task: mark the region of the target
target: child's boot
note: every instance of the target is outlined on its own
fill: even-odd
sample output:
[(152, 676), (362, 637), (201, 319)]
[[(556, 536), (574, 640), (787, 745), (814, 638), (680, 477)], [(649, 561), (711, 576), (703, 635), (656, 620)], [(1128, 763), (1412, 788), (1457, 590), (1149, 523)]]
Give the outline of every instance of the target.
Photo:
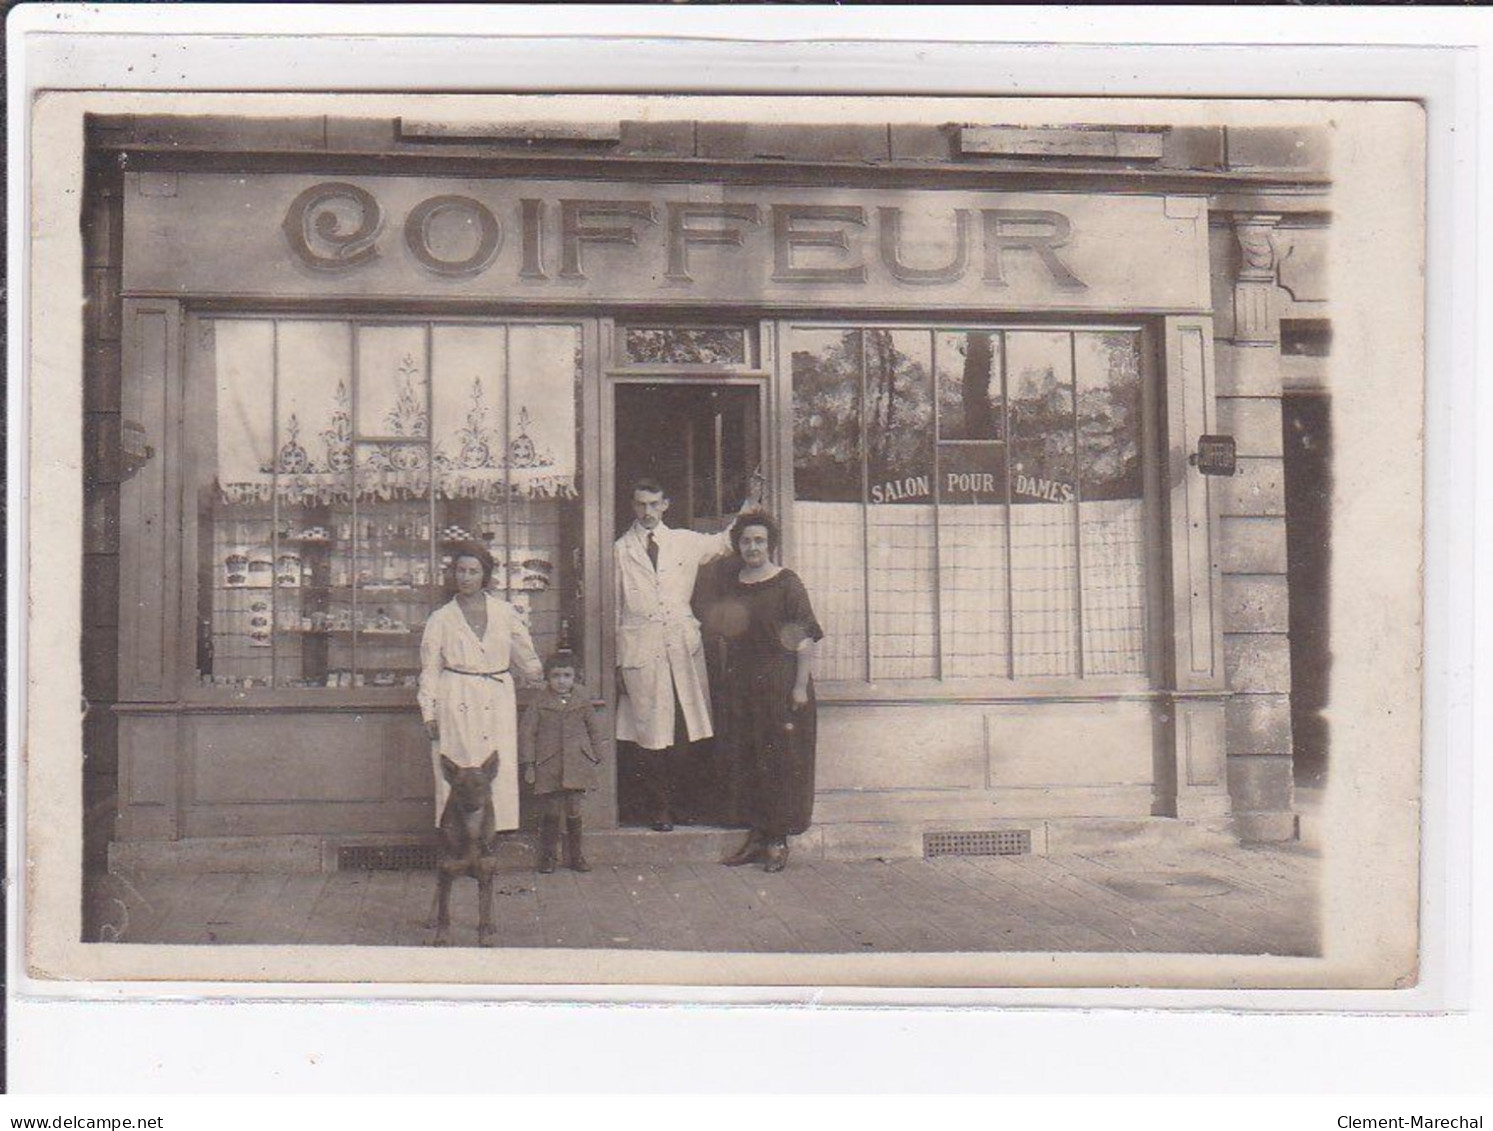
[(540, 847), (537, 871), (542, 874), (550, 874), (555, 872), (559, 845), (559, 819), (555, 816), (547, 814), (541, 818), (540, 835)]
[(569, 866), (573, 871), (582, 873), (591, 871), (591, 867), (584, 857), (582, 850), (582, 838), (583, 824), (581, 816), (567, 818), (567, 849), (569, 860)]

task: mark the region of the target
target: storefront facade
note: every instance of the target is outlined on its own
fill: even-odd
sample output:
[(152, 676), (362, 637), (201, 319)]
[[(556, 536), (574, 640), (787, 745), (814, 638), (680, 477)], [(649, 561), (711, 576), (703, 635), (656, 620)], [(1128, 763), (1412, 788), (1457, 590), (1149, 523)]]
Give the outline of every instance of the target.
[[(118, 745), (118, 856), (233, 842), (248, 856), (334, 859), (339, 847), (418, 840), (432, 824), (429, 750), (413, 703), (421, 625), (437, 603), (452, 541), (483, 539), (500, 562), (495, 585), (522, 610), (540, 650), (573, 649), (599, 698), (615, 701), (611, 542), (626, 528), (629, 483), (647, 473), (669, 485), (672, 524), (719, 530), (757, 473), (784, 528), (783, 562), (803, 576), (827, 633), (819, 654), (820, 743), (814, 843), (830, 853), (957, 851), (961, 843), (1043, 852), (1171, 830), (1275, 838), (1293, 834), (1280, 417), (1283, 315), (1321, 320), (1322, 176), (1300, 153), (1259, 132), (1227, 141), (1224, 130), (902, 127), (824, 131), (663, 122), (512, 135), (467, 123), (103, 119), (95, 124), (88, 216), (93, 450), (118, 452), (115, 489), (99, 459), (90, 486), (90, 640), (115, 658), (95, 664), (90, 701), (108, 709), (89, 742)], [(1213, 478), (1196, 464), (1200, 436), (1234, 437), (1241, 474)], [(626, 823), (627, 785), (614, 771), (592, 805), (593, 824)]]

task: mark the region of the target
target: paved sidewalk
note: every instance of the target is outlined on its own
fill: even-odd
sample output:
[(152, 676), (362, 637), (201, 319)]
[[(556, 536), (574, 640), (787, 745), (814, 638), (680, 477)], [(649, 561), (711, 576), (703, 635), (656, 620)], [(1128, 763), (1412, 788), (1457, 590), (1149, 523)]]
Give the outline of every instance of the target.
[[(1313, 955), (1318, 953), (1318, 856), (1302, 846), (1202, 848), (1168, 844), (1078, 855), (838, 861), (795, 858), (781, 875), (702, 862), (599, 865), (586, 876), (563, 871), (543, 877), (517, 864), (498, 873), (495, 906), (499, 946), (693, 950), (729, 952), (864, 952), (1053, 951)], [(344, 871), (318, 874), (158, 873), (90, 876), (86, 897), (97, 940), (131, 943), (427, 945), (435, 875), (427, 871)], [(475, 883), (462, 879), (453, 893), (453, 944), (475, 946)]]

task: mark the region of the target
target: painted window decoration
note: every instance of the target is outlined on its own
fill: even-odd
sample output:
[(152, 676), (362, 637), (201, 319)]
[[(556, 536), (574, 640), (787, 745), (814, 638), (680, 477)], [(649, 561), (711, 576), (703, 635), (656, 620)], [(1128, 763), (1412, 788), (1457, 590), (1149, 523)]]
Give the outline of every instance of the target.
[(823, 609), (827, 635), (819, 653), (822, 678), (842, 680), (1089, 677), (1144, 674), (1144, 536), (1140, 343), (1137, 332), (1100, 330), (885, 328), (794, 328), (786, 336), (794, 385), (795, 563)]
[(520, 608), (541, 651), (582, 645), (581, 515), (577, 456), (581, 334), (577, 325), (355, 321), (232, 316), (198, 321), (193, 387), (209, 391), (212, 442), (197, 480), (198, 673), (202, 684), (240, 688), (411, 687), (417, 682), (420, 633), (430, 611), (449, 597), (447, 578), (455, 542), (479, 540), (496, 559), (492, 587)]
[(706, 365), (745, 366), (750, 363), (748, 333), (745, 327), (645, 327), (629, 326), (622, 329), (623, 356), (626, 364), (636, 366), (661, 365)]

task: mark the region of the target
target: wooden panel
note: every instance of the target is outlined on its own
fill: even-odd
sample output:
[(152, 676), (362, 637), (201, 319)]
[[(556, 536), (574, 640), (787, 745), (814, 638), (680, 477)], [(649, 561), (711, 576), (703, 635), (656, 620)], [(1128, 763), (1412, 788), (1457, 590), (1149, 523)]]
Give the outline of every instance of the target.
[[(248, 150), (275, 150), (316, 151), (324, 148), (326, 135), (325, 120), (323, 116), (248, 117), (216, 115), (186, 116), (161, 116), (136, 117), (129, 139), (130, 144), (138, 146), (169, 147), (197, 147), (242, 152)], [(137, 174), (126, 174), (126, 186), (130, 185)]]
[(819, 789), (903, 789), (912, 788), (983, 789), (986, 781), (983, 720), (980, 709), (914, 705), (910, 706), (857, 706), (840, 708), (824, 706), (819, 709), (819, 722), (816, 779)]
[(1225, 785), (1226, 744), (1224, 703), (1216, 700), (1178, 700), (1175, 705), (1175, 816), (1186, 819), (1220, 818), (1228, 814), (1229, 805)]
[[(84, 625), (91, 627), (118, 627), (118, 596), (119, 592), (118, 559), (116, 555), (85, 554), (83, 558), (83, 599)], [(111, 641), (112, 645), (117, 649), (117, 641)]]
[(1236, 812), (1289, 810), (1293, 803), (1294, 791), (1292, 761), (1289, 757), (1269, 756), (1231, 757), (1228, 761), (1229, 792)]
[(1233, 290), (1242, 253), (1230, 222), (1217, 223), (1218, 218), (1215, 212), (1215, 224), (1210, 226), (1208, 234), (1211, 306), (1214, 313), (1214, 330), (1216, 342), (1219, 389), (1221, 393), (1225, 385), (1224, 375), (1227, 362), (1222, 350), (1225, 343), (1233, 337)]
[(1229, 687), (1234, 691), (1285, 693), (1290, 691), (1291, 681), (1289, 642), (1286, 635), (1248, 634), (1244, 635), (1229, 635), (1225, 637), (1225, 666)]
[(1238, 473), (1231, 477), (1218, 477), (1217, 482), (1220, 514), (1224, 516), (1285, 516), (1284, 481), (1284, 464), (1281, 458), (1241, 458), (1238, 462)]
[(116, 412), (107, 413), (89, 412), (84, 415), (84, 456), (85, 478), (98, 483), (118, 483), (121, 477), (120, 415)]
[(177, 834), (178, 733), (175, 716), (139, 716), (121, 715), (118, 726), (120, 811), (117, 834), (122, 839), (173, 839)]
[(1228, 700), (1226, 712), (1226, 743), (1230, 755), (1271, 753), (1288, 754), (1292, 752), (1292, 728), (1289, 696), (1281, 694), (1259, 694), (1255, 695), (1235, 695)]
[(932, 706), (856, 707), (820, 707), (820, 736), (815, 778), (820, 789), (910, 789), (914, 788), (979, 789), (985, 784), (984, 737), (979, 710)]
[(256, 716), (204, 716), (189, 720), (186, 745), (192, 761), (192, 804), (380, 800), (384, 798), (383, 777), (387, 715), (284, 715)]
[(117, 698), (119, 681), (118, 668), (118, 631), (111, 626), (97, 626), (89, 629), (84, 642), (82, 656), (82, 691), (84, 696), (94, 702), (112, 702)]
[(85, 300), (85, 331), (89, 339), (96, 342), (120, 340), (122, 327), (120, 317), (121, 271), (116, 267), (88, 269), (86, 273), (87, 290)]
[(92, 780), (118, 774), (118, 720), (107, 704), (89, 706), (83, 721), (83, 751), (88, 774)]
[(82, 225), (85, 265), (90, 268), (117, 267), (121, 264), (122, 239), (122, 202), (117, 189), (110, 191), (98, 191), (96, 185), (91, 185)]
[(412, 711), (407, 715), (383, 715), (382, 722), (386, 756), (386, 778), (388, 785), (385, 796), (391, 799), (406, 800), (424, 800), (433, 806), (434, 778), (431, 745), (417, 711)]
[(702, 158), (739, 159), (751, 160), (764, 157), (809, 160), (842, 160), (880, 162), (889, 159), (889, 141), (885, 125), (841, 125), (830, 131), (814, 125), (732, 122), (698, 122), (696, 132), (697, 156)]
[(816, 797), (814, 820), (816, 829), (839, 823), (888, 822), (921, 822), (940, 827), (959, 822), (1030, 820), (1035, 821), (1067, 817), (1149, 817), (1153, 799), (1150, 785), (1087, 787), (1028, 787), (976, 792), (947, 793), (908, 791), (858, 793), (854, 791), (821, 793)]
[(1085, 158), (1106, 158), (1132, 160), (1157, 160), (1163, 156), (1164, 136), (1161, 132), (1118, 129), (1080, 129), (1048, 127), (986, 126), (967, 126), (960, 129), (958, 139), (960, 153), (967, 154), (1001, 156)]
[(286, 802), (265, 804), (199, 805), (187, 811), (183, 818), (183, 835), (193, 837), (317, 835), (356, 838), (382, 835), (419, 836), (433, 833), (430, 802), (385, 800), (376, 802)]
[(1284, 575), (1226, 575), (1223, 580), (1224, 616), (1224, 629), (1226, 633), (1286, 632), (1289, 625), (1289, 600), (1287, 580)]
[[(128, 294), (238, 298), (412, 300), (437, 294), (474, 302), (552, 302), (570, 305), (740, 303), (745, 294), (760, 304), (809, 311), (886, 308), (904, 300), (919, 310), (1205, 312), (1212, 309), (1204, 275), (1207, 261), (1205, 209), (1178, 217), (1173, 198), (1144, 195), (842, 187), (467, 177), (410, 177), (357, 174), (336, 183), (354, 186), (336, 208), (345, 220), (355, 201), (371, 225), (371, 256), (336, 278), (335, 247), (317, 225), (324, 212), (303, 194), (326, 180), (325, 174), (182, 172), (171, 186), (140, 173), (127, 177), (124, 286)], [(440, 276), (402, 248), (404, 223), (425, 201), (448, 193), (466, 197), (510, 231), (523, 214), (522, 199), (545, 202), (543, 270), (520, 277), (521, 240), (503, 241), (490, 266), (459, 278)], [(701, 152), (737, 153), (748, 159), (799, 144), (856, 160), (889, 152), (886, 129), (722, 125), (701, 130)], [(710, 202), (732, 206), (740, 245), (690, 255), (688, 273), (669, 272), (669, 206)], [(599, 209), (616, 208), (619, 201), (628, 211), (618, 220), (638, 237), (626, 247), (594, 248), (594, 230), (577, 221)], [(946, 277), (908, 285), (891, 244), (900, 239), (910, 263), (955, 264)], [(816, 231), (845, 245), (796, 259), (811, 216), (829, 216)], [(1029, 226), (1059, 250), (1054, 257), (1002, 252), (1032, 237)], [(998, 240), (976, 253), (984, 226), (995, 228)], [(309, 237), (290, 248), (283, 225)]]
[(1217, 626), (1221, 597), (1214, 555), (1213, 531), (1217, 520), (1217, 502), (1208, 479), (1187, 462), (1199, 436), (1216, 430), (1212, 382), (1212, 335), (1209, 320), (1200, 318), (1168, 318), (1166, 339), (1167, 379), (1168, 479), (1171, 521), (1170, 541), (1175, 618), (1172, 629), (1177, 686), (1183, 689), (1216, 687), (1221, 679), (1221, 653)]
[(1219, 396), (1217, 403), (1219, 432), (1234, 436), (1239, 456), (1280, 456), (1283, 452), (1281, 405), (1279, 399), (1268, 397), (1235, 397)]
[(174, 302), (127, 302), (123, 417), (141, 424), (156, 455), (122, 487), (120, 505), (120, 663), (121, 699), (137, 701), (156, 701), (174, 698), (179, 614), (180, 449), (176, 441), (177, 407), (180, 399), (179, 310)]
[(1287, 568), (1285, 522), (1284, 517), (1242, 517), (1233, 516), (1221, 518), (1219, 546), (1220, 562), (1223, 573), (1264, 574), (1284, 574)]
[(87, 344), (85, 354), (85, 384), (84, 401), (86, 411), (119, 413), (121, 403), (121, 352), (120, 343), (116, 341), (104, 341)]
[(121, 548), (120, 514), (121, 491), (118, 485), (111, 483), (94, 483), (84, 485), (84, 553), (117, 554)]
[(998, 790), (1014, 787), (1132, 785), (1151, 784), (1154, 772), (1151, 708), (1147, 703), (1080, 704), (1049, 703), (1023, 707), (985, 710), (986, 736), (989, 754), (988, 787)]

